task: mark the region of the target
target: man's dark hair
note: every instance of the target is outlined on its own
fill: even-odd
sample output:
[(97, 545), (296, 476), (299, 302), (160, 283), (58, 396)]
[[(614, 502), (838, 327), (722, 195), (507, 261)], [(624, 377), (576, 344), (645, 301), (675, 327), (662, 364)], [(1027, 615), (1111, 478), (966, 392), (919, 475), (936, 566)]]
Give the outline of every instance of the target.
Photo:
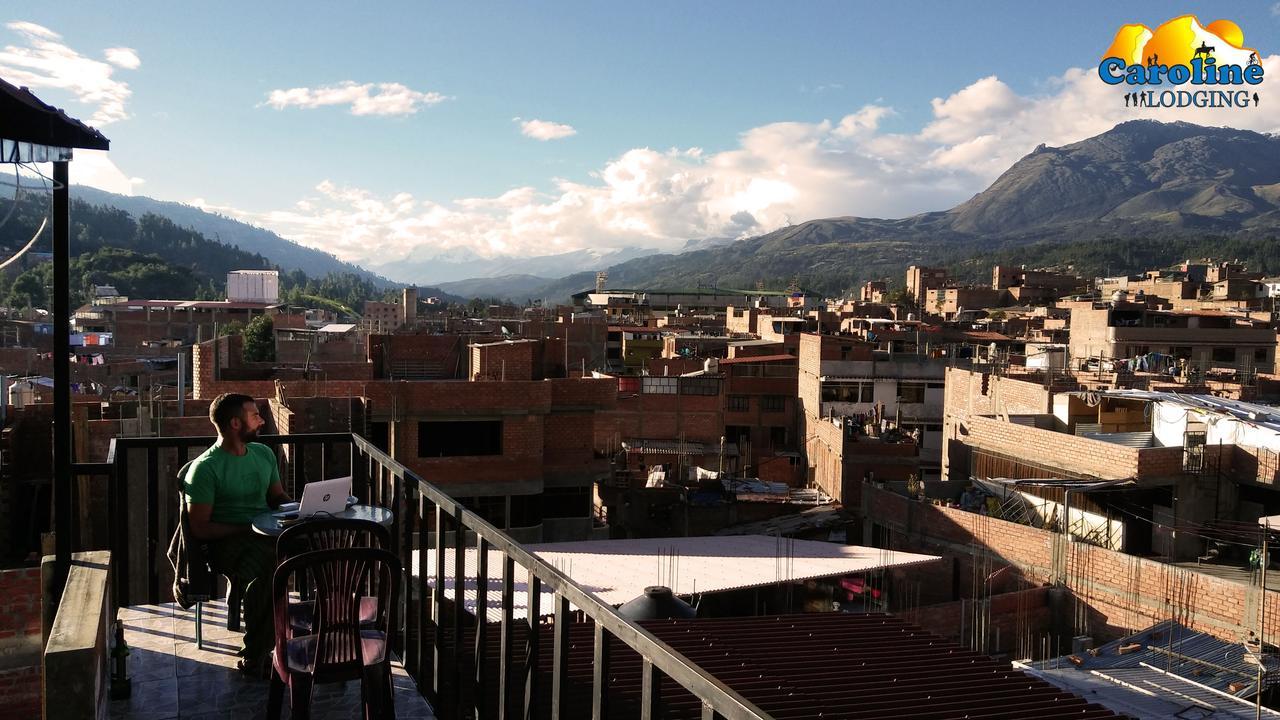
[(252, 397), (244, 394), (236, 393), (224, 393), (215, 398), (210, 406), (210, 420), (220, 432), (228, 429), (230, 421), (234, 418), (244, 419), (244, 403), (255, 402)]

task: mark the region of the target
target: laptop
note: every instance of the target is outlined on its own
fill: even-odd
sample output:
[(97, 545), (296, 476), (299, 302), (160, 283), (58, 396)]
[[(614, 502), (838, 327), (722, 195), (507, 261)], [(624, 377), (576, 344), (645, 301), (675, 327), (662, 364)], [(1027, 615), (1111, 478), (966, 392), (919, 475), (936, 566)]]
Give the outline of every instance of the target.
[(348, 497), (350, 492), (352, 478), (348, 476), (334, 479), (314, 482), (305, 485), (301, 501), (296, 511), (276, 513), (276, 517), (283, 519), (305, 519), (320, 513), (334, 515), (346, 510)]

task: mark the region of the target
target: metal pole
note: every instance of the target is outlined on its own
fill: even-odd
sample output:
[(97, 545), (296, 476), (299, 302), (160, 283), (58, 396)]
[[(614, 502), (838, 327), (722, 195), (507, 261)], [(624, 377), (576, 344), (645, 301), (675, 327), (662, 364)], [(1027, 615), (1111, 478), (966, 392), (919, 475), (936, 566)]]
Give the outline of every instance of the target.
[(71, 433), (70, 352), (70, 301), (69, 266), (70, 262), (69, 223), (69, 161), (55, 161), (53, 165), (53, 228), (52, 232), (54, 283), (53, 293), (54, 371), (54, 406), (52, 436), (55, 551), (55, 597), (60, 597), (69, 568), (72, 553), (71, 460), (72, 454)]
[(183, 348), (179, 348), (177, 366), (178, 370), (177, 389), (177, 413), (179, 417), (185, 416), (185, 400), (186, 384), (185, 380), (186, 368), (186, 350)]
[(1261, 720), (1261, 699), (1263, 692), (1263, 677), (1264, 647), (1266, 592), (1266, 573), (1268, 561), (1268, 544), (1269, 526), (1264, 526), (1263, 530), (1261, 564), (1258, 646), (1256, 691), (1256, 719)]

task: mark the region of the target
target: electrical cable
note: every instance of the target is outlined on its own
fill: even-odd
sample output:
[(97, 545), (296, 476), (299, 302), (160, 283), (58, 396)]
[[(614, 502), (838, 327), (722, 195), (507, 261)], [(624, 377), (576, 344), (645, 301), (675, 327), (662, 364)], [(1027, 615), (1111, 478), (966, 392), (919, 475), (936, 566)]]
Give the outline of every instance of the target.
[[(16, 163), (14, 167), (15, 177), (15, 182), (12, 184), (15, 189), (13, 203), (8, 212), (0, 223), (0, 227), (3, 227), (8, 221), (16, 210), (18, 205), (21, 191), (20, 175), (19, 172), (20, 166)], [(8, 183), (3, 184), (8, 185)]]
[[(44, 182), (45, 189), (49, 196), (50, 207), (49, 212), (42, 221), (39, 227), (24, 247), (0, 264), (0, 270), (4, 269), (21, 257), (33, 247), (42, 234), (52, 214), (53, 191), (50, 187), (50, 179), (36, 168), (31, 168)], [(15, 164), (15, 196), (14, 203), (4, 221), (0, 221), (0, 226), (4, 225), (16, 209), (20, 190), (19, 169), (23, 164)], [(55, 188), (58, 183), (54, 183)]]

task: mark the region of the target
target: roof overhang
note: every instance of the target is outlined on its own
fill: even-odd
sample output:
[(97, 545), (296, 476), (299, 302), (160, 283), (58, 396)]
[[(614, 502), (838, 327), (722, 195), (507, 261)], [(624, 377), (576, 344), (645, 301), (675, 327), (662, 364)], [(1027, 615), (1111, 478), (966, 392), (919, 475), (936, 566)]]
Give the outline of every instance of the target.
[(0, 163), (13, 163), (70, 161), (73, 148), (109, 151), (109, 140), (98, 131), (69, 116), (65, 112), (43, 102), (28, 90), (13, 85), (0, 79)]

